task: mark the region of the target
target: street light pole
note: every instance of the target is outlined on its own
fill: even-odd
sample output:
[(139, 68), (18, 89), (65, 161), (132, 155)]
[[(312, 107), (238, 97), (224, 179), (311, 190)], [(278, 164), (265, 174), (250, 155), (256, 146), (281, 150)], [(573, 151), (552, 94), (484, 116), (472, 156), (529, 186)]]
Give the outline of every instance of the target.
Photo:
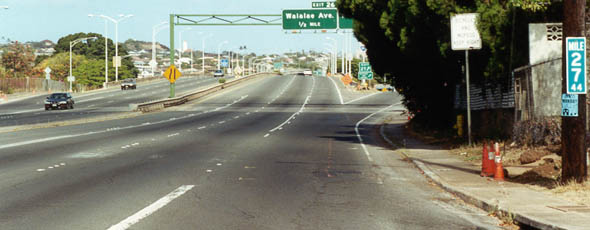
[(224, 41), (220, 43), (219, 43), (217, 47), (218, 59), (217, 70), (220, 70), (220, 47), (224, 44), (228, 43), (228, 41)]
[[(108, 23), (107, 19), (104, 20), (105, 24), (105, 77), (104, 88), (107, 88), (108, 84)], [(91, 14), (87, 15), (90, 17), (94, 17), (96, 15)]]
[(72, 78), (72, 47), (76, 44), (82, 41), (85, 41), (89, 39), (96, 39), (96, 37), (87, 37), (83, 38), (79, 38), (75, 40), (70, 42), (69, 50), (70, 54), (69, 67), (69, 76), (68, 81), (70, 82), (69, 87), (69, 92), (72, 92), (72, 82), (73, 82), (71, 78)]
[(212, 34), (210, 34), (202, 38), (202, 70), (204, 76), (205, 73), (205, 39), (206, 39), (212, 36)]
[[(115, 81), (118, 81), (118, 68), (119, 64), (118, 53), (118, 23), (122, 21), (127, 18), (129, 18), (133, 16), (132, 14), (126, 15), (121, 14), (120, 13), (118, 21), (108, 16), (104, 15), (98, 15), (98, 17), (99, 17), (110, 20), (111, 21), (115, 24), (115, 54), (114, 63), (116, 72), (115, 75)], [(91, 17), (96, 16), (94, 15), (88, 15)]]
[(152, 31), (152, 60), (150, 64), (152, 71), (152, 76), (155, 76), (155, 69), (157, 65), (156, 56), (157, 50), (156, 52), (155, 38), (156, 34), (164, 28), (166, 27), (164, 25), (168, 24), (167, 20), (162, 22), (153, 26)]
[(190, 28), (188, 28), (182, 31), (179, 31), (179, 63), (179, 71), (182, 71), (182, 55), (184, 47), (183, 47), (184, 45), (182, 41), (182, 33), (187, 31), (192, 29)]

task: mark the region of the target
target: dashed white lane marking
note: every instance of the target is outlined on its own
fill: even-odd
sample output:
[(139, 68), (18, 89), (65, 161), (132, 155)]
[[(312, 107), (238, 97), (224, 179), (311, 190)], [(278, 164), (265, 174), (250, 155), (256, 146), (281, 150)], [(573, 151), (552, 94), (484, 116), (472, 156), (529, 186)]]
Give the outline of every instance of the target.
[(269, 136), (271, 134), (266, 133), (268, 134), (264, 135), (265, 138)]
[(215, 165), (219, 166), (222, 166), (222, 163), (218, 163)]
[(343, 98), (340, 90), (335, 81), (330, 77), (328, 77), (332, 82), (337, 91), (337, 92), (339, 96), (340, 102), (341, 104), (345, 104), (343, 100)]
[(168, 135), (168, 137), (171, 137), (181, 135), (179, 133), (176, 133)]
[(58, 168), (62, 166), (66, 166), (66, 163), (62, 162), (62, 163), (51, 165), (46, 168), (39, 168), (35, 171), (40, 172), (44, 172), (48, 170), (46, 169), (53, 169)]
[[(289, 124), (290, 124), (292, 120), (293, 120), (304, 111), (305, 107), (309, 102), (309, 101), (311, 98), (312, 97), (315, 86), (315, 78), (312, 78), (312, 86), (309, 94), (306, 98), (300, 109), (289, 117), (289, 118), (282, 123), (276, 127), (268, 131), (271, 133), (276, 131), (277, 130), (282, 130), (284, 125)], [(265, 137), (267, 137), (266, 134)]]
[(219, 124), (223, 124), (227, 121), (221, 121), (219, 122), (217, 123)]
[(150, 205), (122, 221), (108, 228), (108, 230), (124, 230), (139, 222), (142, 219), (152, 214), (172, 201), (185, 193), (190, 190), (195, 186), (193, 185), (183, 185), (178, 188)]
[(356, 123), (355, 128), (356, 135), (365, 154), (366, 155), (369, 162), (373, 162), (373, 160), (365, 144), (364, 143), (362, 136), (360, 135), (359, 128), (360, 124), (362, 123), (373, 116), (386, 110), (391, 108), (392, 107), (397, 105), (396, 103), (395, 105), (391, 105), (380, 110), (374, 113), (373, 113)]
[[(70, 138), (75, 137), (85, 136), (104, 133), (114, 131), (126, 129), (131, 129), (149, 125), (162, 124), (170, 121), (166, 120), (162, 120), (160, 121), (156, 121), (151, 123), (147, 122), (140, 125), (132, 125), (124, 127), (117, 127), (109, 128), (105, 130), (97, 131), (93, 131), (85, 133), (81, 133), (73, 135), (66, 135), (44, 138), (14, 143), (2, 145), (0, 145), (0, 149), (12, 148), (15, 147), (45, 142), (50, 141)], [(240, 101), (248, 97), (248, 95), (246, 95), (237, 100)], [(12, 113), (13, 114), (22, 113), (31, 111), (20, 111), (22, 112)], [(184, 116), (177, 119), (188, 118), (190, 116)], [(37, 109), (32, 111), (42, 110), (44, 109)], [(220, 108), (225, 108), (229, 106), (225, 106)]]
[(209, 169), (206, 170), (207, 173), (211, 173), (213, 171)]
[(201, 130), (207, 128), (205, 127), (207, 126), (202, 126), (197, 129)]
[(235, 116), (234, 119), (239, 119), (241, 117), (239, 116)]

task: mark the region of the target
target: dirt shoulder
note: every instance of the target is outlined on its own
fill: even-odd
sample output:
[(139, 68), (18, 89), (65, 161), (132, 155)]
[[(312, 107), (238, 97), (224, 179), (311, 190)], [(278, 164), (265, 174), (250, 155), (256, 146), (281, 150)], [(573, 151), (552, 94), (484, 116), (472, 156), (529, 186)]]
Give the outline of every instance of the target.
[[(499, 142), (501, 152), (503, 159), (503, 166), (508, 172), (507, 181), (523, 184), (532, 189), (552, 196), (570, 201), (580, 205), (586, 205), (590, 204), (590, 181), (581, 184), (571, 182), (562, 184), (561, 179), (562, 160), (560, 155), (561, 145), (546, 145), (533, 147), (525, 146), (519, 146), (512, 142)], [(447, 149), (450, 154), (458, 156), (466, 162), (481, 167), (482, 161), (483, 142), (476, 143), (471, 147), (451, 138), (439, 137), (430, 133), (414, 131), (411, 126), (406, 125), (405, 134), (429, 144), (438, 146), (442, 149)]]

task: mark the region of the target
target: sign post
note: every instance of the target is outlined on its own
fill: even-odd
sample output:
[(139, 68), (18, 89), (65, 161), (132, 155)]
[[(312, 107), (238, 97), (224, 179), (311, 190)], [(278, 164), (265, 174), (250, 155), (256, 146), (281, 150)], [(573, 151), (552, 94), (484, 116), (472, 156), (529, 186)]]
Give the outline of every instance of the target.
[(465, 66), (466, 84), (467, 106), (468, 130), (468, 141), (470, 146), (472, 145), (471, 124), (470, 90), (469, 71), (469, 61), (468, 50), (481, 49), (481, 39), (478, 31), (476, 25), (478, 14), (474, 13), (468, 13), (466, 14), (459, 14), (451, 16), (451, 42), (452, 50), (465, 50)]
[(371, 66), (369, 62), (360, 62), (359, 65), (358, 79), (361, 80), (362, 80), (362, 83), (363, 87), (366, 83), (366, 80), (372, 80), (373, 78), (373, 74)]
[(44, 70), (44, 71), (46, 74), (45, 78), (47, 79), (45, 80), (50, 80), (50, 74), (52, 70), (50, 67), (46, 67)]
[(170, 98), (174, 98), (175, 96), (175, 81), (179, 78), (181, 77), (181, 72), (174, 66), (176, 65), (172, 65), (165, 71), (164, 75), (170, 82)]
[(69, 92), (72, 92), (72, 84), (75, 80), (75, 77), (73, 76), (69, 76), (68, 75), (67, 80), (69, 83)]

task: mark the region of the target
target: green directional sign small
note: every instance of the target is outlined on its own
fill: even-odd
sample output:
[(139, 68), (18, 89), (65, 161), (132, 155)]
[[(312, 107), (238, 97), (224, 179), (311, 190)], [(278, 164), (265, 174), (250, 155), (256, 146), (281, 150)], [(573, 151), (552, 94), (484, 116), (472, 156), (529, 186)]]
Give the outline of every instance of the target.
[(312, 8), (335, 8), (335, 2), (333, 1), (325, 1), (321, 2), (312, 2)]
[(337, 29), (338, 14), (336, 9), (289, 9), (287, 10), (283, 10), (282, 15), (282, 23), (283, 29), (288, 30), (294, 30), (317, 29)]
[(371, 66), (369, 62), (360, 62), (359, 65), (358, 79), (361, 80), (372, 80), (373, 78), (373, 74)]
[(353, 27), (353, 20), (349, 18), (346, 18), (342, 16), (339, 16), (339, 28), (342, 29), (352, 29)]
[(272, 63), (274, 64), (274, 68), (275, 70), (279, 70), (279, 69), (283, 68), (283, 62), (274, 62), (276, 63)]

